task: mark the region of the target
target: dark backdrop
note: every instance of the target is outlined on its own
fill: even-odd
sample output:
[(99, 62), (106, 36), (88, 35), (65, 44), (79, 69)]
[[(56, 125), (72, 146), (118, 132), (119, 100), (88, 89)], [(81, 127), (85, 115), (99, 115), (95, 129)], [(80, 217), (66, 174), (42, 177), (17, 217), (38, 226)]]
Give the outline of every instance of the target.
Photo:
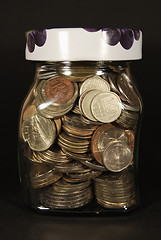
[[(18, 239), (24, 237), (24, 239), (61, 239), (65, 238), (67, 231), (67, 236), (86, 236), (96, 239), (105, 238), (108, 236), (113, 239), (135, 239), (142, 235), (150, 240), (154, 233), (159, 236), (161, 220), (161, 189), (160, 185), (161, 171), (161, 146), (160, 107), (161, 103), (160, 99), (161, 63), (161, 0), (145, 1), (110, 1), (106, 0), (94, 1), (78, 1), (56, 0), (50, 1), (32, 1), (3, 1), (1, 4), (1, 32), (0, 43), (1, 95), (0, 109), (1, 117), (1, 157), (0, 162), (1, 168), (1, 192), (0, 196), (2, 218), (0, 223), (2, 239)], [(25, 37), (25, 31), (32, 29), (52, 28), (53, 27), (125, 27), (141, 29), (143, 33), (143, 60), (138, 62), (134, 63), (133, 69), (134, 75), (138, 83), (144, 102), (144, 114), (140, 145), (140, 180), (142, 204), (140, 209), (131, 215), (125, 218), (120, 217), (93, 218), (70, 218), (44, 217), (36, 215), (24, 206), (21, 196), (18, 175), (17, 152), (17, 135), (19, 112), (22, 102), (32, 83), (33, 79), (35, 64), (24, 59)], [(52, 226), (55, 230), (56, 225), (58, 230), (53, 231)], [(86, 234), (90, 228), (90, 233)], [(61, 231), (62, 228), (65, 232)]]

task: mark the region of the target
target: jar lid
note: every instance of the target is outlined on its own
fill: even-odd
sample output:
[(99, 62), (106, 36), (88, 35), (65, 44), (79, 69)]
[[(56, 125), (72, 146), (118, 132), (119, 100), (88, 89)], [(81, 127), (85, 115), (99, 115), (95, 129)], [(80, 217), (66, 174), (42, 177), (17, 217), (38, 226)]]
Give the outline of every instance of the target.
[(45, 61), (107, 61), (134, 60), (142, 58), (142, 32), (139, 30), (134, 30), (125, 28), (121, 29), (115, 28), (105, 28), (101, 29), (93, 28), (54, 28), (52, 29), (34, 30), (26, 33), (26, 60)]

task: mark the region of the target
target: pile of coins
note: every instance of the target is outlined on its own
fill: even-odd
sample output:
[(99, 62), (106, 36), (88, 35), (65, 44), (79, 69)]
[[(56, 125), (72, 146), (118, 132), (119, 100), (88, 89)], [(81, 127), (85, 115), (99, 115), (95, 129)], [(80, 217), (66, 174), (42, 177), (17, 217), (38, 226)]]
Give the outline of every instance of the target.
[(95, 188), (95, 192), (96, 198), (99, 204), (104, 207), (107, 208), (114, 208), (116, 209), (121, 208), (125, 208), (130, 207), (136, 204), (135, 186), (134, 175), (132, 172), (125, 170), (120, 173), (115, 174), (110, 172), (101, 175), (94, 180)]
[(134, 157), (134, 147), (136, 128), (142, 108), (142, 101), (138, 91), (130, 77), (123, 68), (108, 65), (105, 72), (94, 67), (74, 66), (73, 68), (67, 64), (62, 69), (59, 65), (50, 63), (39, 66), (36, 77), (38, 84), (34, 90), (34, 98), (31, 104), (27, 105), (23, 112), (21, 128), (21, 137), (24, 144), (24, 155), (28, 160), (30, 166), (29, 181), (33, 189), (39, 189), (38, 197), (40, 205), (48, 208), (71, 209), (82, 207), (91, 202), (95, 198), (100, 206), (107, 208), (121, 209), (126, 206), (131, 207), (135, 205), (136, 201), (136, 193), (134, 181), (134, 166), (135, 162)]
[(62, 209), (68, 209), (72, 208), (72, 209), (84, 206), (85, 205), (91, 201), (93, 196), (92, 191), (91, 184), (90, 180), (85, 182), (72, 184), (73, 183), (68, 183), (62, 180), (60, 180), (54, 184), (48, 189), (44, 190), (40, 195), (40, 199), (41, 203), (45, 205), (46, 207)]

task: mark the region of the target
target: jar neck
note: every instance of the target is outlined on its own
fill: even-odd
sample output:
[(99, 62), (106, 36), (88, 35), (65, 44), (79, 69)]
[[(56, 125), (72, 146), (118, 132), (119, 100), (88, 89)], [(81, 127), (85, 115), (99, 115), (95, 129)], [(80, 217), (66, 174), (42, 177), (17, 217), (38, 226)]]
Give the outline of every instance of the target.
[(37, 65), (37, 69), (38, 75), (42, 75), (43, 79), (44, 80), (49, 78), (52, 77), (52, 74), (56, 74), (64, 76), (68, 76), (67, 77), (74, 74), (79, 75), (79, 73), (86, 75), (86, 74), (90, 76), (92, 72), (92, 74), (98, 75), (100, 76), (110, 72), (120, 73), (125, 72), (130, 78), (131, 76), (130, 68), (131, 62), (123, 61), (66, 61), (62, 62), (39, 62)]

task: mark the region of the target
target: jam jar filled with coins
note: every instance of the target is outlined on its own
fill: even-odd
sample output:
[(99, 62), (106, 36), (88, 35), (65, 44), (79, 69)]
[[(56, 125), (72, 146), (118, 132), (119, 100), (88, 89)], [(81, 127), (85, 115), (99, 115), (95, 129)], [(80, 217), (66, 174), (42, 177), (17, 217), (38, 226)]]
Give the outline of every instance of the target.
[(140, 30), (124, 28), (120, 29), (116, 28), (56, 28), (52, 29), (33, 30), (26, 33), (26, 59), (35, 62), (35, 75), (33, 85), (23, 104), (20, 117), (19, 130), (19, 157), (20, 179), (25, 203), (35, 210), (48, 213), (97, 213), (126, 212), (135, 208), (139, 205), (138, 184), (138, 145), (143, 102), (130, 69), (132, 62), (142, 58), (142, 34)]

